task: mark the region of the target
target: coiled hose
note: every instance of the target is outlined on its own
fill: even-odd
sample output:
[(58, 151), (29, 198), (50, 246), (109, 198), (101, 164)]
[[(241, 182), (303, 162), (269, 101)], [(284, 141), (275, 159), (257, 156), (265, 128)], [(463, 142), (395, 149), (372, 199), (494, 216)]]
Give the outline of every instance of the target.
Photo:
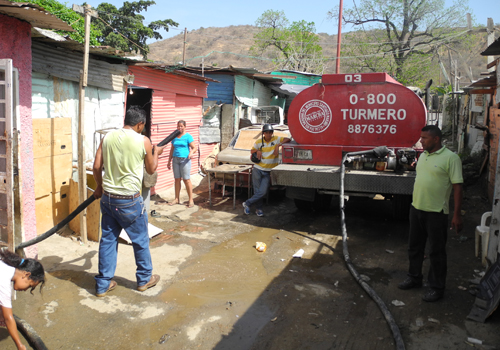
[(344, 205), (344, 188), (345, 166), (345, 161), (349, 155), (360, 154), (364, 152), (352, 152), (344, 155), (341, 165), (340, 184), (340, 215), (342, 235), (344, 260), (350, 273), (361, 286), (375, 302), (384, 316), (390, 328), (398, 350), (404, 350), (405, 348), (404, 343), (399, 328), (390, 312), (384, 302), (366, 282), (362, 280), (359, 274), (354, 267), (349, 255), (347, 240), (347, 232), (345, 220)]

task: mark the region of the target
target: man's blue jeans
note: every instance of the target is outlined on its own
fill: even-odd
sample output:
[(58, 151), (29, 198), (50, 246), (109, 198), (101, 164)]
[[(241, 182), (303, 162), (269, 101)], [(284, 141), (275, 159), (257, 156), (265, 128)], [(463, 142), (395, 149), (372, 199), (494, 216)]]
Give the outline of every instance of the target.
[(149, 282), (152, 274), (152, 261), (149, 247), (148, 224), (147, 214), (144, 209), (143, 198), (140, 196), (133, 199), (120, 199), (112, 198), (104, 193), (101, 198), (101, 209), (102, 217), (101, 221), (102, 233), (99, 249), (99, 265), (98, 263), (99, 274), (95, 277), (96, 283), (96, 294), (105, 293), (115, 273), (117, 263), (118, 237), (123, 227), (132, 241), (137, 269), (136, 273), (137, 285), (141, 286)]
[(270, 184), (270, 171), (263, 171), (259, 169), (255, 168), (252, 171), (252, 179), (254, 195), (246, 201), (246, 205), (250, 207), (255, 204), (257, 209), (262, 209), (263, 199), (266, 195)]

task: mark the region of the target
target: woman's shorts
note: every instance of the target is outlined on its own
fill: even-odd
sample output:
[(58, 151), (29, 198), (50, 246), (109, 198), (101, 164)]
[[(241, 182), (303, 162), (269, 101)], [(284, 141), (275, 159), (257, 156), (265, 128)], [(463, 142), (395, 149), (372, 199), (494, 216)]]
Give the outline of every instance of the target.
[(191, 160), (187, 158), (175, 157), (173, 157), (172, 165), (173, 165), (174, 178), (176, 179), (181, 178), (185, 180), (191, 179), (190, 178), (191, 164)]

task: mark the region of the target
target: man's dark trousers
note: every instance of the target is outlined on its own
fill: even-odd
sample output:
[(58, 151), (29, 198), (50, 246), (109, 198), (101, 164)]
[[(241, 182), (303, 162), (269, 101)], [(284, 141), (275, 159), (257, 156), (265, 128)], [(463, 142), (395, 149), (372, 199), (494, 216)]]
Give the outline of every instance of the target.
[(409, 245), (408, 253), (409, 255), (409, 276), (416, 281), (422, 281), (422, 268), (425, 251), (426, 241), (429, 240), (429, 252), (430, 266), (428, 278), (430, 288), (440, 291), (444, 291), (446, 282), (447, 268), (447, 260), (446, 247), (447, 237), (448, 215), (441, 212), (428, 212), (416, 209), (412, 206), (410, 210), (410, 222)]

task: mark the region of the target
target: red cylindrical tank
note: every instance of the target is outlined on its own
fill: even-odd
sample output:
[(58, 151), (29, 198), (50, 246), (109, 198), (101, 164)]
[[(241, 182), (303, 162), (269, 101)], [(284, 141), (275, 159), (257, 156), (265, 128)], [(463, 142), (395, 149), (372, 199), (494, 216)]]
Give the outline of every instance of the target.
[(426, 124), (427, 113), (424, 103), (413, 91), (405, 87), (384, 73), (365, 73), (361, 74), (341, 74), (323, 75), (321, 84), (317, 84), (303, 91), (294, 98), (288, 112), (288, 123), (291, 135), (298, 144), (322, 145), (355, 146), (373, 146), (386, 145), (390, 147), (412, 147), (419, 139), (421, 130)]

